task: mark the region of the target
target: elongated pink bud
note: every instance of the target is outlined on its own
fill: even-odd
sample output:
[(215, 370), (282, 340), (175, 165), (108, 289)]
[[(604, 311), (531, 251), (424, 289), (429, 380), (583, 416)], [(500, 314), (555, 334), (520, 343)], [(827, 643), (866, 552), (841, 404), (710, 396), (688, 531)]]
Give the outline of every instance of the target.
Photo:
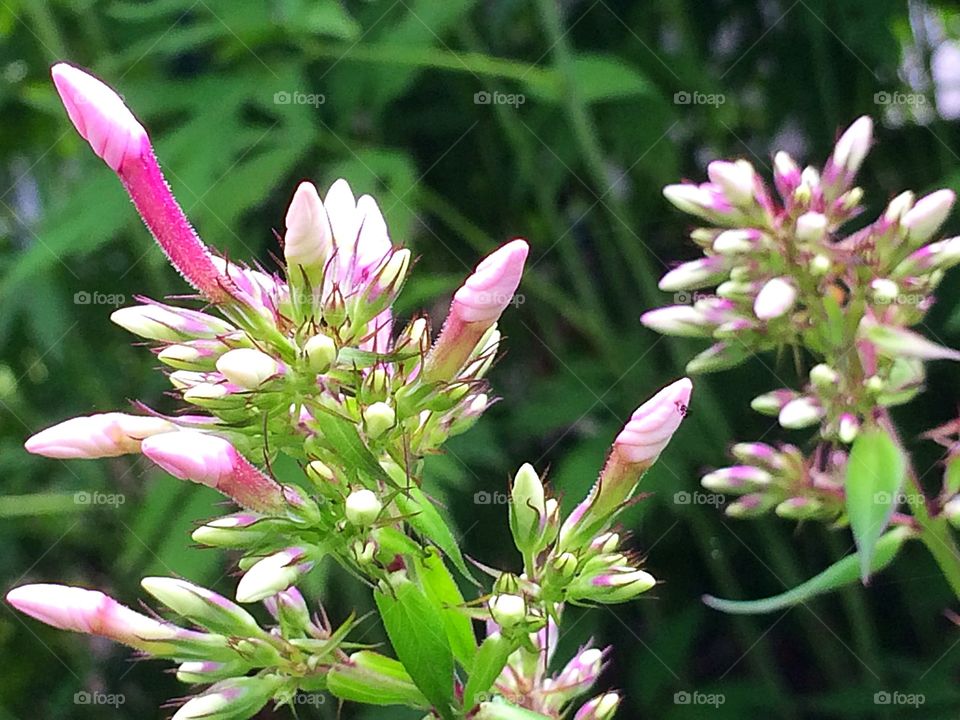
[(175, 477), (211, 487), (228, 496), (247, 509), (265, 513), (281, 513), (289, 502), (296, 503), (300, 498), (292, 491), (286, 491), (272, 479), (263, 473), (239, 453), (230, 442), (218, 436), (190, 430), (154, 435), (144, 441), (141, 448), (144, 455)]
[(116, 93), (102, 82), (80, 69), (65, 63), (58, 63), (52, 67), (51, 73), (58, 92), (76, 129), (92, 148), (120, 178), (145, 223), (174, 266), (188, 282), (214, 302), (223, 302), (230, 299), (231, 283), (214, 266), (207, 248), (197, 236), (179, 205), (171, 193), (154, 155), (147, 133)]
[(197, 634), (171, 624), (159, 621), (136, 612), (99, 591), (56, 584), (31, 584), (14, 588), (5, 596), (8, 602), (22, 612), (55, 628), (101, 636), (141, 649), (150, 650), (153, 643), (169, 641)]
[(288, 264), (302, 266), (314, 273), (313, 280), (320, 275), (316, 272), (322, 270), (332, 251), (333, 235), (325, 209), (315, 186), (309, 182), (302, 182), (298, 187), (288, 208), (285, 221), (287, 229), (284, 239), (284, 253)]
[(517, 239), (503, 246), (483, 260), (455, 295), (439, 338), (429, 352), (425, 361), (424, 376), (428, 381), (444, 380), (453, 377), (473, 351), (485, 333), (498, 319), (513, 299), (521, 278), (529, 247), (525, 240)]
[(25, 444), (26, 451), (39, 455), (60, 459), (95, 458), (110, 457), (139, 452), (142, 440), (152, 435), (174, 431), (176, 426), (162, 418), (137, 416), (115, 412), (72, 418), (39, 432), (28, 439)]
[(590, 540), (609, 525), (615, 515), (633, 494), (643, 473), (655, 462), (678, 428), (686, 414), (692, 390), (692, 382), (686, 377), (664, 388), (637, 409), (615, 440), (611, 452), (598, 480), (586, 499), (574, 509), (561, 528), (559, 536), (561, 548), (574, 548)]

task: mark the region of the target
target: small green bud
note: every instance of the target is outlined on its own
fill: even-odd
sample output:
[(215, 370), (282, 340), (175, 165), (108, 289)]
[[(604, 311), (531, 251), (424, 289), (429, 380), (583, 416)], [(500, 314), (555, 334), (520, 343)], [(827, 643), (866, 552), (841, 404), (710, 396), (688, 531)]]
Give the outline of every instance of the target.
[(511, 530), (517, 547), (522, 553), (534, 552), (542, 547), (541, 543), (546, 516), (545, 496), (543, 484), (535, 469), (528, 463), (522, 466), (515, 477), (511, 491), (511, 500), (509, 513)]
[(527, 612), (526, 602), (522, 596), (502, 594), (493, 596), (489, 602), (489, 610), (494, 621), (503, 628), (511, 628), (521, 623), (525, 620)]
[(369, 526), (377, 520), (382, 510), (382, 504), (374, 492), (368, 489), (360, 489), (350, 493), (345, 502), (345, 514), (348, 521), (355, 526), (364, 527)]
[(310, 370), (315, 373), (322, 373), (327, 371), (331, 367), (337, 356), (337, 349), (335, 341), (330, 336), (323, 334), (318, 334), (311, 337), (304, 343), (303, 352)]
[(396, 423), (396, 414), (392, 407), (386, 402), (380, 401), (372, 404), (363, 411), (364, 426), (366, 434), (369, 439), (374, 440), (380, 437)]

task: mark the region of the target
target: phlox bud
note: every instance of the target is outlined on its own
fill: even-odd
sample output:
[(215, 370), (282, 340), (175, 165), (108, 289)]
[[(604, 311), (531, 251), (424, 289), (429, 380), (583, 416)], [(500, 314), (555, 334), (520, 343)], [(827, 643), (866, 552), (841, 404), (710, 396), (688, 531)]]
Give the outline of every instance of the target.
[(817, 424), (824, 415), (824, 410), (816, 399), (805, 396), (801, 396), (785, 404), (779, 413), (778, 420), (781, 426), (788, 429), (800, 429)]
[(239, 348), (227, 352), (220, 357), (216, 364), (217, 370), (230, 382), (244, 389), (253, 390), (257, 389), (282, 372), (282, 368), (279, 362), (269, 355), (259, 350), (251, 348)]
[(794, 497), (786, 500), (778, 504), (775, 509), (775, 513), (780, 517), (791, 520), (802, 520), (811, 519), (817, 517), (823, 509), (823, 504), (819, 501), (813, 498), (801, 497)]
[(154, 303), (121, 308), (113, 312), (110, 317), (112, 321), (130, 332), (146, 339), (173, 342), (198, 338), (214, 338), (234, 332), (236, 328), (228, 322), (201, 312)]
[(603, 668), (604, 652), (597, 648), (588, 648), (579, 652), (550, 683), (550, 688), (556, 690), (562, 698), (572, 698), (585, 692), (593, 685)]
[(237, 720), (241, 718), (250, 718), (266, 705), (285, 681), (280, 675), (256, 675), (247, 677), (236, 677), (224, 680), (213, 685), (203, 693), (187, 701), (174, 715), (172, 720)]
[(708, 175), (711, 181), (722, 189), (725, 195), (732, 205), (739, 206), (750, 206), (754, 201), (754, 194), (756, 179), (756, 173), (753, 167), (748, 161), (740, 160), (733, 162), (717, 160), (709, 163), (707, 169)]
[(531, 553), (540, 549), (546, 517), (545, 496), (543, 483), (533, 466), (527, 463), (520, 468), (514, 479), (511, 490), (511, 501), (509, 509), (509, 516), (511, 531), (517, 548), (524, 553)]
[(758, 396), (751, 401), (751, 408), (755, 411), (761, 414), (771, 416), (778, 416), (784, 406), (797, 397), (797, 393), (788, 389), (778, 389), (762, 395)]
[(262, 635), (263, 631), (253, 617), (245, 610), (228, 599), (212, 591), (177, 578), (159, 577), (146, 577), (141, 580), (141, 586), (151, 595), (179, 615), (214, 632), (230, 636), (252, 637)]
[(363, 410), (364, 427), (366, 435), (369, 439), (374, 440), (380, 437), (396, 424), (396, 413), (389, 403), (382, 401), (378, 401), (370, 405)]
[(899, 223), (904, 215), (913, 207), (915, 197), (913, 192), (909, 191), (905, 191), (892, 199), (888, 204), (884, 212), (883, 216), (884, 221), (891, 223)]
[(655, 309), (642, 314), (640, 320), (643, 325), (662, 334), (678, 337), (709, 337), (713, 326), (709, 321), (705, 313), (690, 305), (675, 305)]
[[(315, 186), (309, 182), (302, 182), (297, 188), (286, 213), (285, 223), (287, 228), (284, 238), (284, 253), (287, 263), (292, 266), (300, 266), (312, 284), (316, 285), (322, 276), (322, 271), (332, 251), (333, 237), (326, 211)], [(296, 270), (292, 268), (288, 274), (292, 278), (296, 278)]]
[(783, 200), (789, 200), (794, 191), (801, 181), (801, 172), (799, 166), (789, 154), (783, 151), (778, 151), (774, 157), (774, 183)]
[(345, 501), (345, 516), (351, 524), (361, 527), (369, 526), (377, 520), (382, 510), (382, 504), (374, 492), (368, 489), (360, 489), (350, 493)]
[(428, 381), (449, 380), (457, 374), (489, 329), (494, 325), (513, 298), (519, 284), (529, 248), (526, 242), (518, 239), (503, 246), (483, 260), (454, 296), (449, 315), (437, 340), (426, 356), (423, 377)]
[(768, 511), (775, 503), (774, 499), (763, 493), (752, 493), (739, 498), (734, 502), (727, 504), (724, 511), (726, 515), (733, 518), (740, 519), (750, 518), (759, 516)]
[(840, 376), (838, 372), (826, 364), (820, 363), (811, 368), (809, 375), (810, 380), (813, 385), (819, 389), (827, 391), (835, 389), (840, 380)]
[(846, 444), (852, 443), (859, 433), (860, 424), (856, 417), (849, 413), (845, 413), (839, 418), (838, 435), (840, 441)]
[(129, 415), (122, 413), (104, 413), (70, 419), (46, 429), (30, 437), (25, 444), (25, 449), (31, 453), (48, 457), (64, 459), (112, 457), (140, 451), (142, 440), (152, 435), (174, 431), (177, 427), (162, 418)]
[(189, 684), (206, 684), (225, 679), (243, 675), (249, 670), (249, 665), (243, 661), (227, 662), (199, 661), (188, 661), (180, 664), (177, 669), (176, 676), (178, 681)]
[(509, 594), (497, 594), (490, 599), (488, 606), (492, 618), (501, 627), (506, 629), (514, 627), (525, 620), (527, 612), (526, 602), (522, 596)]
[(682, 211), (710, 221), (725, 224), (740, 216), (739, 212), (735, 211), (727, 197), (721, 192), (717, 186), (684, 183), (665, 186), (662, 192), (664, 196), (669, 202)]
[(55, 628), (105, 637), (150, 652), (163, 652), (171, 646), (166, 644), (179, 638), (187, 638), (199, 635), (133, 611), (102, 592), (76, 587), (52, 584), (32, 584), (18, 587), (8, 592), (6, 598), (8, 602), (22, 612)]
[(242, 512), (213, 519), (195, 529), (190, 537), (197, 543), (214, 547), (242, 548), (255, 545), (260, 542), (270, 534), (273, 522), (253, 513)]
[(678, 428), (686, 414), (692, 390), (691, 380), (684, 378), (664, 388), (637, 409), (615, 440), (611, 452), (598, 480), (586, 499), (577, 506), (564, 522), (559, 532), (559, 544), (562, 549), (575, 548), (590, 540), (603, 530), (631, 496), (644, 472), (655, 462)]
[[(685, 369), (689, 374), (698, 374), (718, 371), (735, 367), (748, 358), (748, 351), (742, 342), (718, 342), (700, 353), (688, 362)], [(717, 328), (715, 334), (721, 334), (730, 331), (739, 332), (743, 330), (742, 320), (736, 320), (731, 323), (725, 323)]]
[(306, 552), (303, 548), (292, 547), (273, 554), (258, 561), (248, 569), (238, 583), (236, 594), (236, 600), (241, 603), (257, 602), (284, 590), (295, 584), (301, 575), (309, 571), (313, 564), (306, 559)]
[(770, 473), (760, 468), (749, 465), (738, 465), (717, 470), (705, 475), (701, 480), (702, 486), (707, 489), (718, 492), (741, 494), (754, 491), (769, 484), (772, 479)]
[(825, 173), (831, 183), (835, 183), (840, 187), (846, 187), (858, 171), (864, 160), (872, 142), (873, 126), (872, 119), (866, 116), (861, 116), (841, 136), (836, 143), (833, 153), (827, 163)]
[(935, 235), (950, 213), (954, 204), (956, 197), (953, 191), (946, 189), (941, 189), (919, 199), (910, 210), (903, 215), (900, 224), (905, 231), (907, 241), (910, 246), (916, 247), (927, 242)]
[(926, 245), (915, 251), (902, 261), (893, 271), (892, 276), (896, 278), (902, 278), (946, 270), (960, 263), (960, 237), (954, 237)]
[(206, 247), (197, 236), (169, 189), (154, 155), (146, 132), (117, 94), (102, 82), (76, 67), (59, 62), (51, 68), (52, 78), (72, 122), (80, 134), (119, 177), (145, 223), (176, 269), (195, 287), (216, 303), (230, 300), (231, 282), (217, 270)]
[(885, 356), (895, 358), (914, 358), (922, 360), (932, 360), (939, 359), (960, 360), (960, 352), (937, 344), (914, 332), (905, 328), (881, 324), (869, 317), (864, 317), (860, 324), (858, 332), (861, 337), (871, 342), (879, 353)]
[(328, 370), (336, 358), (337, 354), (337, 349), (335, 341), (330, 336), (321, 333), (311, 337), (304, 343), (303, 352), (310, 370), (316, 373), (322, 373)]
[(575, 716), (573, 720), (612, 720), (619, 706), (621, 699), (617, 693), (607, 693), (592, 699), (582, 706)]
[(724, 276), (728, 269), (728, 260), (721, 256), (711, 256), (683, 263), (671, 270), (661, 278), (658, 285), (660, 289), (666, 292), (673, 292), (698, 289), (716, 284)]
[(656, 579), (647, 572), (624, 565), (617, 565), (596, 574), (579, 576), (567, 587), (567, 594), (571, 599), (592, 601), (607, 604), (614, 604), (629, 601), (656, 586)]
[(819, 243), (825, 238), (827, 232), (828, 224), (827, 218), (824, 214), (816, 212), (807, 212), (797, 218), (796, 225), (796, 236), (799, 241), (812, 244)]
[(161, 467), (175, 477), (209, 486), (232, 498), (241, 505), (257, 512), (276, 513), (284, 512), (288, 502), (299, 503), (299, 499), (291, 492), (284, 492), (280, 485), (264, 474), (241, 455), (230, 442), (217, 436), (192, 430), (153, 435), (142, 444), (142, 452)]
[(757, 295), (754, 304), (754, 312), (758, 319), (769, 320), (781, 317), (792, 309), (797, 299), (797, 290), (793, 281), (787, 278), (778, 277), (767, 281)]

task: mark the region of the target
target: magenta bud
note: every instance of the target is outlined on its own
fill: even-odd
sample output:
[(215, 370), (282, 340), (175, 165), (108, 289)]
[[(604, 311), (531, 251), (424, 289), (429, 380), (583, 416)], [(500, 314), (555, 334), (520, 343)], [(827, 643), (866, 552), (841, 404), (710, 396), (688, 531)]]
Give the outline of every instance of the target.
[(111, 457), (139, 452), (142, 440), (152, 435), (174, 431), (177, 427), (167, 420), (155, 417), (130, 415), (122, 413), (106, 413), (69, 419), (29, 437), (25, 444), (27, 451), (41, 456), (63, 459)]

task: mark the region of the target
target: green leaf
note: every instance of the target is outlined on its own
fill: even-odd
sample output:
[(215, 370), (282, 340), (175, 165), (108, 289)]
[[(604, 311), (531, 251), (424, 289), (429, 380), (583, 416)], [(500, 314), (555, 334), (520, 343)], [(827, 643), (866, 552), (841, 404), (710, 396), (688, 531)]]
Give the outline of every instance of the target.
[(466, 578), (473, 580), (464, 560), (457, 541), (451, 529), (433, 504), (419, 488), (412, 487), (396, 495), (396, 503), (403, 514), (408, 516), (407, 521), (420, 535), (437, 545), (440, 549)]
[(902, 486), (906, 471), (906, 462), (902, 452), (886, 432), (880, 429), (869, 429), (860, 434), (853, 444), (849, 457), (846, 474), (846, 509), (860, 558), (862, 579), (865, 584), (868, 578), (875, 544), (887, 525), (896, 505), (896, 499)]
[(336, 452), (343, 462), (343, 466), (349, 468), (355, 468), (361, 471), (361, 480), (379, 480), (390, 483), (391, 480), (362, 439), (355, 425), (343, 418), (332, 414), (317, 406), (316, 411), (312, 413), (316, 424), (320, 429), (324, 438)]
[[(837, 589), (855, 582), (859, 578), (860, 560), (858, 552), (843, 558), (812, 578), (792, 589), (779, 595), (763, 599), (748, 601), (738, 601), (726, 600), (707, 595), (702, 599), (709, 607), (724, 612), (734, 614), (762, 614), (774, 612), (805, 602), (814, 597)], [(904, 527), (897, 527), (884, 535), (876, 542), (871, 563), (871, 572), (879, 572), (889, 565), (899, 551), (905, 540), (911, 537), (911, 529)]]
[(455, 705), (454, 694), (454, 663), (452, 651), (446, 635), (445, 627), (433, 604), (419, 587), (405, 577), (394, 582), (392, 595), (379, 591), (375, 591), (375, 600), (389, 638), (399, 659), (417, 687), (445, 720), (454, 717), (451, 707)]
[(468, 672), (472, 668), (477, 649), (476, 640), (471, 619), (460, 609), (466, 604), (463, 596), (438, 551), (433, 548), (428, 548), (426, 557), (415, 557), (418, 578), (427, 596), (434, 604), (446, 629), (446, 634), (455, 657)]
[(498, 634), (494, 634), (486, 638), (478, 650), (464, 693), (464, 708), (469, 711), (478, 700), (482, 701), (481, 695), (487, 692), (499, 676), (507, 662), (510, 654), (518, 648), (518, 644)]
[[(621, 59), (610, 55), (598, 54), (580, 54), (573, 63), (574, 80), (584, 101), (588, 103), (650, 95), (654, 93), (654, 88), (649, 81), (636, 70)], [(543, 100), (555, 102), (563, 101), (565, 90), (561, 75), (557, 74), (548, 86), (541, 83), (528, 83), (525, 87), (527, 91)]]
[(960, 490), (960, 455), (956, 455), (947, 460), (944, 478), (945, 493), (950, 496), (957, 494)]
[(421, 708), (426, 708), (430, 704), (415, 685), (401, 663), (395, 660), (370, 651), (361, 651), (351, 656), (351, 663), (347, 665), (337, 665), (327, 675), (328, 690), (337, 697), (343, 700), (381, 706), (390, 705), (404, 705)]

